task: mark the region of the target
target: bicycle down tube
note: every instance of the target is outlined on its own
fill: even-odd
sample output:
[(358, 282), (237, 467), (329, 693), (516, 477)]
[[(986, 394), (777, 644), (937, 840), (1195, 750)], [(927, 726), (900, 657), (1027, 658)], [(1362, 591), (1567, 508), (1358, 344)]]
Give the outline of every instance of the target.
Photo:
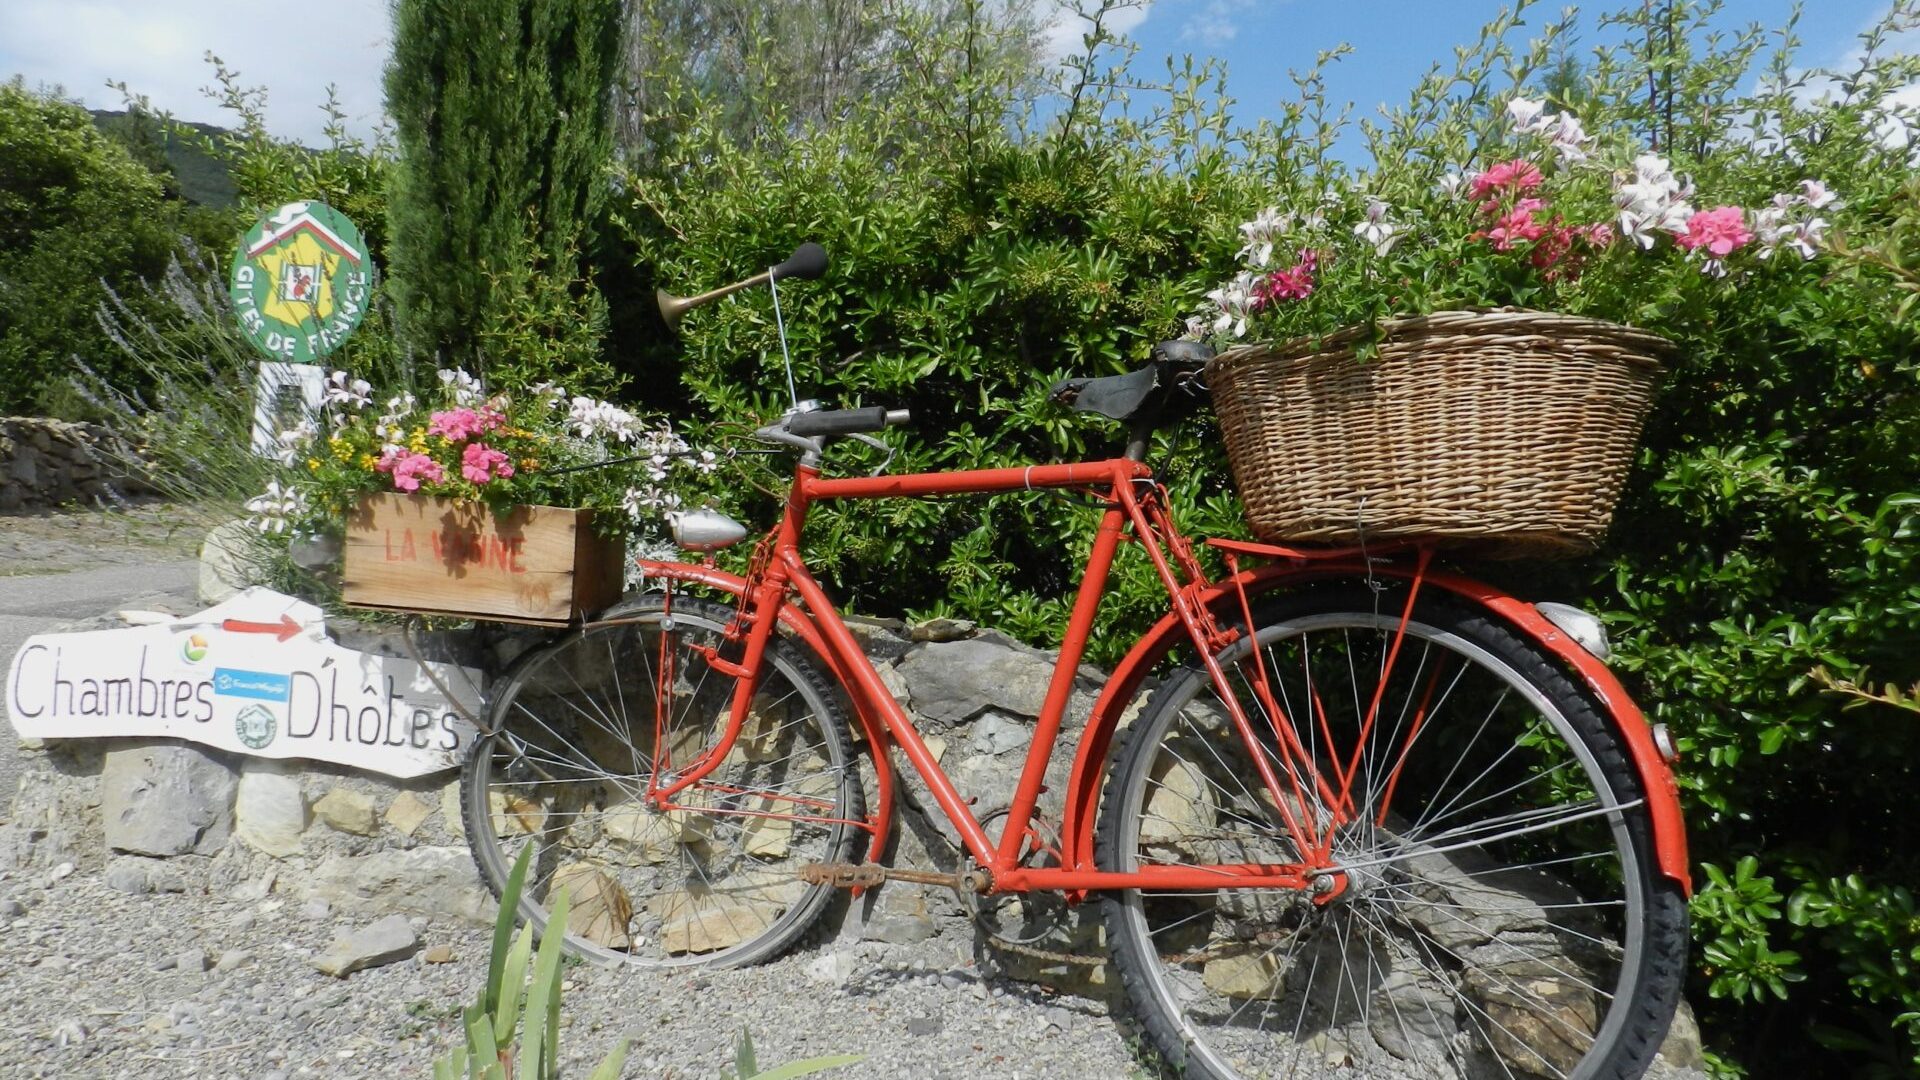
[[(1132, 874), (1074, 866), (1042, 868), (1020, 866), (1034, 812), (1117, 549), (1127, 527), (1140, 540), (1212, 677), (1223, 687), (1226, 679), (1211, 655), (1236, 635), (1220, 631), (1196, 596), (1209, 585), (1161, 502), (1149, 468), (1136, 460), (1119, 458), (1096, 462), (863, 478), (822, 479), (815, 467), (798, 467), (783, 519), (756, 556), (739, 604), (748, 625), (744, 652), (738, 663), (719, 662), (738, 681), (727, 723), (718, 740), (654, 794), (668, 810), (674, 795), (701, 782), (730, 752), (752, 703), (752, 678), (790, 591), (798, 594), (831, 654), (828, 658), (873, 709), (958, 832), (969, 856), (990, 874), (994, 892), (1046, 889), (1306, 887), (1310, 868), (1284, 865), (1147, 866)], [(1079, 489), (1106, 494), (1106, 503), (1004, 828), (997, 841), (991, 839), (883, 683), (799, 553), (799, 539), (810, 504), (823, 500), (995, 493), (1039, 489)], [(1304, 851), (1322, 847), (1290, 808), (1282, 791), (1298, 789), (1304, 771), (1321, 780), (1298, 753), (1287, 753), (1285, 784), (1264, 757), (1258, 758), (1261, 778)], [(1252, 723), (1231, 694), (1222, 694), (1241, 737), (1253, 741)], [(642, 562), (649, 575), (687, 579), (669, 564)], [(1134, 493), (1139, 484), (1151, 485), (1145, 501)]]

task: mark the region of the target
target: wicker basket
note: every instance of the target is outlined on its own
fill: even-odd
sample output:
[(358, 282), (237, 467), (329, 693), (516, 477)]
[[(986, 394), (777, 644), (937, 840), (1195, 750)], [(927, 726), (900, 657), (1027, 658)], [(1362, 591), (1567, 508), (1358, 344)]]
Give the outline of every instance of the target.
[(1476, 544), (1492, 555), (1536, 557), (1590, 552), (1604, 533), (1644, 419), (1663, 355), (1673, 348), (1665, 339), (1610, 323), (1556, 314), (1502, 308), (1486, 312), (1454, 311), (1386, 322), (1379, 357), (1362, 363), (1353, 354), (1359, 331), (1223, 352), (1208, 364), (1207, 377), (1235, 480), (1252, 532), (1269, 541), (1355, 542), (1363, 537), (1419, 537)]

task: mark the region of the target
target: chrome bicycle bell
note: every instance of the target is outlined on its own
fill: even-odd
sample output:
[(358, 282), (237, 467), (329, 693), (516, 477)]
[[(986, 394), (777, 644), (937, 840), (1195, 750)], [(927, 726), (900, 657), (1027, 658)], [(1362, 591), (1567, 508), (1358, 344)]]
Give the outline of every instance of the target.
[(670, 512), (667, 516), (672, 537), (676, 546), (684, 550), (699, 552), (711, 552), (731, 546), (745, 537), (747, 531), (744, 525), (724, 513), (709, 509)]

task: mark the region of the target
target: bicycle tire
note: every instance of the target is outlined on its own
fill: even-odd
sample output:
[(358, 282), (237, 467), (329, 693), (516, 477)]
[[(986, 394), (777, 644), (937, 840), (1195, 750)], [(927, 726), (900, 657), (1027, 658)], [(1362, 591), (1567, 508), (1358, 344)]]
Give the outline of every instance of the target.
[(563, 884), (573, 891), (564, 947), (591, 962), (649, 968), (736, 967), (771, 959), (799, 941), (819, 922), (839, 890), (800, 882), (793, 874), (804, 863), (845, 861), (863, 834), (864, 797), (843, 714), (816, 663), (778, 638), (769, 642), (754, 708), (734, 748), (715, 772), (674, 799), (690, 809), (653, 810), (641, 798), (657, 757), (653, 723), (663, 656), (676, 657), (671, 689), (676, 702), (666, 729), (670, 771), (709, 745), (723, 725), (736, 681), (710, 668), (692, 644), (718, 645), (733, 609), (704, 600), (675, 596), (669, 614), (664, 597), (651, 593), (612, 609), (594, 624), (537, 648), (512, 669), (488, 705), (492, 735), (479, 740), (463, 771), (461, 802), (468, 841), (483, 878), (498, 897), (520, 846), (538, 844), (518, 913), (544, 934), (550, 893)]
[[(1114, 891), (1103, 898), (1108, 941), (1128, 1005), (1165, 1063), (1184, 1075), (1215, 1079), (1329, 1073), (1352, 1064), (1368, 1077), (1541, 1076), (1612, 1080), (1642, 1076), (1657, 1050), (1679, 1000), (1687, 946), (1687, 907), (1679, 886), (1654, 870), (1652, 832), (1639, 777), (1606, 719), (1550, 656), (1503, 624), (1453, 601), (1423, 598), (1413, 614), (1365, 744), (1359, 739), (1403, 608), (1405, 590), (1309, 589), (1261, 605), (1253, 618), (1272, 696), (1291, 728), (1323, 771), (1336, 758), (1351, 765), (1358, 810), (1334, 836), (1345, 888), (1322, 905), (1310, 890)], [(1269, 793), (1203, 669), (1184, 667), (1166, 680), (1117, 746), (1095, 841), (1100, 866), (1127, 871), (1147, 862), (1289, 862), (1297, 850), (1282, 826), (1281, 802), (1324, 826), (1338, 797)], [(1243, 703), (1260, 669), (1245, 638), (1219, 655)], [(1277, 773), (1279, 732), (1265, 737), (1266, 712), (1252, 700), (1246, 713)]]

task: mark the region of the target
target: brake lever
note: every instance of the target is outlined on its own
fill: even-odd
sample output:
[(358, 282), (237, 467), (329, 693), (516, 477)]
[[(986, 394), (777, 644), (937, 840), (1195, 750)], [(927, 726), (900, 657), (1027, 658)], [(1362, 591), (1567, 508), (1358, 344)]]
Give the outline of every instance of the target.
[(852, 433), (849, 437), (872, 447), (884, 451), (886, 455), (880, 465), (876, 467), (869, 473), (869, 477), (878, 477), (885, 473), (896, 453), (895, 447), (872, 435), (864, 433)]

